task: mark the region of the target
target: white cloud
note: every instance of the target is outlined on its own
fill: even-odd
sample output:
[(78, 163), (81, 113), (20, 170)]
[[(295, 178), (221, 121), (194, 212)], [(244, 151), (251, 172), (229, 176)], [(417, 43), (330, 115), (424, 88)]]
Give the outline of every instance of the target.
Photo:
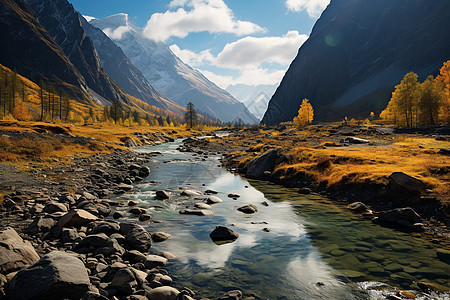
[(185, 63), (191, 66), (199, 66), (212, 63), (215, 59), (213, 55), (211, 53), (209, 49), (201, 51), (200, 53), (197, 53), (190, 50), (184, 49), (180, 49), (178, 45), (174, 44), (169, 47), (173, 53), (177, 56)]
[(289, 10), (295, 11), (297, 12), (306, 10), (310, 17), (316, 18), (319, 17), (322, 12), (327, 6), (330, 2), (330, 0), (286, 0), (286, 5)]
[(123, 34), (127, 33), (127, 32), (131, 31), (131, 28), (128, 26), (120, 26), (114, 29), (110, 28), (107, 28), (103, 29), (103, 32), (110, 38), (114, 40), (118, 40), (122, 39)]
[(300, 46), (309, 38), (305, 35), (300, 34), (296, 31), (290, 31), (281, 37), (264, 37), (260, 38), (252, 37), (246, 37), (226, 45), (222, 51), (217, 57), (217, 65), (223, 67), (238, 69), (255, 68), (265, 62), (273, 62), (281, 64), (288, 64), (294, 59)]
[(228, 76), (218, 75), (210, 71), (204, 70), (198, 70), (206, 77), (220, 87), (224, 89), (231, 85), (238, 84), (242, 84), (250, 86), (255, 86), (263, 84), (272, 85), (278, 84), (282, 79), (285, 73), (285, 70), (276, 70), (272, 71), (262, 68), (254, 68), (252, 69), (244, 70), (237, 76)]
[[(159, 41), (164, 41), (173, 36), (182, 38), (186, 37), (189, 33), (206, 31), (210, 33), (233, 33), (237, 35), (241, 35), (250, 34), (258, 32), (264, 32), (264, 29), (256, 24), (247, 21), (237, 20), (232, 11), (222, 0), (174, 0), (168, 6), (173, 9), (177, 7), (179, 9), (172, 11), (167, 11), (163, 13), (156, 13), (152, 15), (144, 29), (144, 35), (151, 39)], [(189, 9), (185, 10), (186, 5)]]

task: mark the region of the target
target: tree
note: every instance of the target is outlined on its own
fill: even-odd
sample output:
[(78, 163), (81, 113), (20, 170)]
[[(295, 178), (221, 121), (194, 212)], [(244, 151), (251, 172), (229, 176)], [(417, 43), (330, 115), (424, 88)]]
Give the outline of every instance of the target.
[(43, 81), (44, 80), (40, 80), (39, 85), (40, 90), (39, 91), (39, 96), (41, 103), (41, 111), (40, 120), (43, 121), (44, 119), (45, 102), (44, 99), (45, 92), (44, 91), (45, 85)]
[(440, 120), (445, 124), (448, 125), (450, 124), (450, 60), (446, 62), (445, 62), (440, 70), (440, 74), (437, 78), (438, 81), (442, 83), (443, 91), (443, 96), (441, 100), (439, 115)]
[(14, 107), (13, 114), (14, 118), (21, 121), (30, 121), (32, 117), (28, 109), (23, 101), (19, 100), (18, 100)]
[(197, 115), (194, 104), (191, 102), (190, 101), (187, 105), (185, 116), (185, 123), (186, 123), (188, 128), (192, 128), (196, 126), (198, 117), (197, 116)]
[(305, 98), (306, 99), (303, 99), (300, 107), (298, 111), (298, 115), (293, 119), (293, 121), (298, 128), (301, 127), (305, 126), (311, 123), (313, 119), (314, 113), (313, 107), (312, 106), (309, 102), (309, 100)]
[(417, 105), (416, 110), (419, 112), (416, 117), (416, 127), (420, 126), (429, 125), (438, 125), (438, 119), (439, 107), (443, 94), (442, 89), (438, 86), (439, 82), (435, 80), (433, 76), (429, 76), (420, 86), (420, 94)]

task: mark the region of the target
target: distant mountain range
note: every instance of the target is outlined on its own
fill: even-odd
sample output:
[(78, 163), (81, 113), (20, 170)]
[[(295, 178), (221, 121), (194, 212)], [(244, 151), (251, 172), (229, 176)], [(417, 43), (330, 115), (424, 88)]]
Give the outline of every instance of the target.
[(242, 84), (237, 84), (233, 85), (230, 85), (226, 90), (235, 97), (235, 98), (244, 103), (248, 110), (256, 117), (261, 120), (267, 108), (270, 98), (274, 93), (278, 85), (264, 85), (250, 86)]
[(137, 27), (127, 14), (118, 14), (102, 19), (93, 19), (89, 22), (94, 26), (104, 31), (123, 51), (151, 84), (163, 94), (167, 96), (181, 106), (185, 107), (188, 102), (192, 102), (197, 110), (224, 121), (235, 121), (240, 118), (246, 123), (258, 123), (257, 119), (248, 111), (246, 107), (227, 92), (210, 81), (199, 72), (182, 62), (169, 48), (165, 43), (151, 40), (144, 37), (142, 28)]
[(315, 109), (315, 119), (321, 121), (339, 120), (345, 116), (352, 117), (367, 117), (371, 111), (378, 113), (385, 108), (395, 85), (399, 83), (405, 74), (411, 71), (418, 73), (420, 81), (430, 74), (436, 74), (444, 61), (450, 60), (450, 2), (446, 0), (416, 0), (412, 1), (398, 0), (332, 0), (315, 25), (309, 38), (301, 47), (296, 58), (291, 64), (275, 94), (271, 98), (268, 108), (261, 123), (272, 125), (292, 120), (296, 115), (302, 99), (307, 97)]

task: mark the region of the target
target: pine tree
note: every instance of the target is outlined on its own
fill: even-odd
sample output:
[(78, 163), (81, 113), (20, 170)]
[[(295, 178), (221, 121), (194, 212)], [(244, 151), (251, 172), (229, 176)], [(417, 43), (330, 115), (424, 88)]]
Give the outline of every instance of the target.
[(188, 128), (192, 128), (196, 126), (198, 117), (197, 116), (197, 115), (194, 104), (191, 102), (190, 101), (187, 105), (185, 116), (185, 123), (186, 123)]

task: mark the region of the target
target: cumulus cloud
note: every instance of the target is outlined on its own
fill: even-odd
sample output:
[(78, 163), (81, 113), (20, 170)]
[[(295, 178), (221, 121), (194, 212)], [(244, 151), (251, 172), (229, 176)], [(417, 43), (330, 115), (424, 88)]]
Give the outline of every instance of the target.
[(206, 64), (212, 63), (215, 59), (213, 55), (211, 53), (209, 49), (201, 51), (200, 53), (197, 53), (193, 51), (185, 49), (180, 49), (178, 45), (174, 44), (169, 47), (173, 53), (177, 56), (185, 63), (191, 66), (200, 66)]
[(120, 26), (114, 29), (110, 28), (107, 28), (103, 29), (103, 32), (110, 38), (114, 40), (118, 40), (122, 39), (123, 34), (127, 33), (127, 32), (131, 31), (131, 28), (128, 26)]
[(174, 0), (169, 4), (169, 8), (177, 10), (170, 10), (163, 13), (156, 13), (151, 16), (144, 29), (144, 35), (149, 38), (158, 41), (164, 41), (173, 36), (182, 38), (186, 37), (189, 33), (197, 32), (222, 33), (232, 33), (238, 35), (244, 35), (259, 32), (264, 32), (263, 28), (251, 22), (236, 19), (231, 9), (225, 4), (223, 0)]
[(258, 38), (249, 36), (228, 44), (224, 48), (221, 53), (217, 56), (217, 65), (223, 67), (238, 69), (254, 68), (265, 62), (273, 62), (283, 64), (288, 64), (294, 59), (300, 46), (306, 41), (308, 37), (296, 31), (289, 31), (288, 33), (280, 37), (264, 37)]
[(286, 0), (286, 5), (289, 10), (295, 11), (297, 12), (306, 10), (310, 17), (316, 18), (319, 17), (322, 12), (327, 6), (330, 2), (330, 0)]
[(282, 79), (285, 73), (285, 70), (270, 70), (262, 68), (254, 68), (252, 69), (244, 70), (237, 76), (227, 76), (219, 75), (213, 72), (206, 70), (198, 70), (206, 77), (220, 87), (224, 89), (231, 85), (238, 84), (242, 84), (250, 86), (255, 86), (263, 84), (272, 85), (278, 84)]

